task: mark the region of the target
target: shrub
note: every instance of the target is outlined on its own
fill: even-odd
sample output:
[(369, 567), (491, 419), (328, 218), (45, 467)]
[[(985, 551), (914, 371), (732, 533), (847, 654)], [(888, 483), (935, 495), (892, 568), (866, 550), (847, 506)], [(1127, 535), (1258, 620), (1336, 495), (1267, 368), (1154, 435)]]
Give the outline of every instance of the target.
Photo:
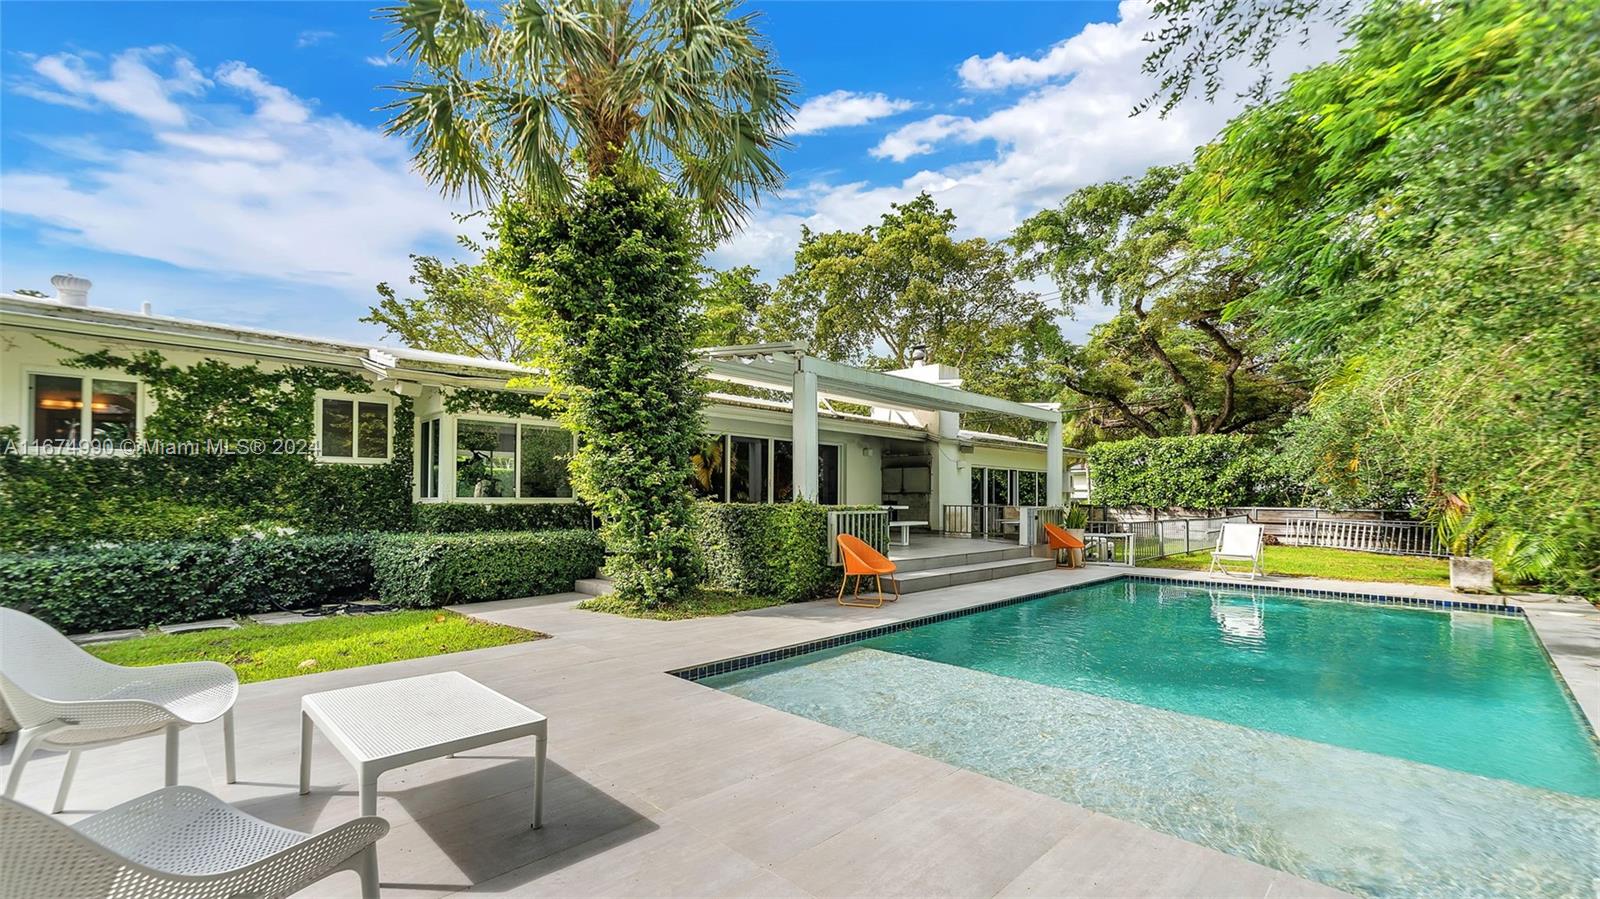
[(1285, 473), (1285, 465), (1272, 446), (1241, 435), (1201, 435), (1159, 438), (1146, 437), (1095, 444), (1087, 450), (1093, 476), (1092, 501), (1112, 507), (1131, 507), (1213, 509), (1231, 506), (1284, 504), (1298, 502), (1303, 491)]
[(504, 503), (484, 504), (462, 503), (418, 503), (412, 508), (413, 530), (427, 533), (447, 533), (485, 531), (531, 531), (590, 528), (593, 515), (587, 506), (577, 503)]
[(708, 583), (720, 589), (792, 601), (810, 600), (830, 590), (838, 581), (838, 570), (829, 566), (827, 514), (829, 507), (803, 502), (774, 504), (702, 503), (695, 505), (695, 532)]
[(592, 576), (603, 559), (603, 548), (598, 535), (586, 529), (519, 533), (443, 534), (393, 534), (376, 536), (373, 545), (374, 582), (379, 596), (386, 603), (407, 607), (430, 607), (456, 603), (487, 601), (570, 591), (577, 579)]
[(232, 543), (156, 542), (35, 554), (0, 554), (0, 582), (8, 586), (0, 601), (28, 612), (69, 633), (155, 625), (237, 615), (283, 606), (304, 607), (366, 596), (371, 585), (370, 538), (360, 535), (251, 538)]

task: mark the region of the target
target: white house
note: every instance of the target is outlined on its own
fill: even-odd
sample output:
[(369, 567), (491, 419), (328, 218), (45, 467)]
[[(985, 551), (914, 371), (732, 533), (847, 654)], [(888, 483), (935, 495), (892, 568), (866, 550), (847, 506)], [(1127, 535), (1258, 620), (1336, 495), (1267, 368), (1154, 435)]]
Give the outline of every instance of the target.
[[(370, 394), (319, 393), (314, 418), (280, 450), (308, 449), (328, 465), (365, 465), (392, 462), (397, 397), (408, 397), (415, 420), (414, 501), (421, 503), (574, 503), (563, 465), (573, 438), (552, 421), (446, 410), (446, 398), (465, 388), (505, 390), (509, 379), (531, 374), (517, 365), (484, 359), (308, 337), (89, 306), (87, 280), (58, 275), (55, 299), (0, 293), (0, 427), (16, 428), (23, 451), (83, 452), (91, 440), (99, 451), (139, 451), (138, 438), (155, 402), (144, 384), (124, 371), (88, 371), (61, 364), (79, 352), (157, 350), (172, 365), (186, 366), (208, 359), (263, 367), (316, 366), (358, 375), (372, 387)], [(1051, 407), (1020, 404), (960, 389), (958, 372), (933, 362), (886, 374), (811, 357), (800, 344), (771, 344), (702, 350), (709, 378), (791, 397), (787, 401), (713, 392), (704, 411), (712, 440), (696, 460), (696, 488), (710, 499), (773, 503), (797, 496), (826, 503), (904, 505), (903, 517), (940, 526), (946, 507), (1058, 505), (1064, 496), (1083, 495), (1082, 453), (1062, 447), (1060, 413)], [(1009, 415), (1035, 422), (1049, 440), (1036, 442), (961, 428), (962, 413)]]

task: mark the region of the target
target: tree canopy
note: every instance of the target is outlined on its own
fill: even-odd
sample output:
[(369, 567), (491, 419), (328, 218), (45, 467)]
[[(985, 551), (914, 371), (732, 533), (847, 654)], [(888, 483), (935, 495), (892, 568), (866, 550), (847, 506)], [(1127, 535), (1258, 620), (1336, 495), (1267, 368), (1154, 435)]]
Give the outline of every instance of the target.
[(793, 85), (756, 29), (756, 14), (736, 14), (737, 0), (643, 3), (626, 0), (507, 0), (497, 18), (464, 0), (408, 0), (380, 10), (380, 17), (392, 25), (397, 54), (411, 63), (422, 76), (391, 86), (400, 96), (390, 104), (389, 132), (410, 137), (421, 171), (449, 194), (562, 202), (571, 196), (581, 177), (615, 176), (627, 159), (660, 172), (698, 206), (702, 225), (712, 234), (724, 234), (741, 220), (758, 193), (781, 186), (782, 172), (774, 156), (793, 111)]
[(1101, 302), (1118, 310), (1111, 320), (1094, 328), (1086, 344), (1064, 346), (1054, 358), (1054, 375), (1088, 403), (1077, 413), (1078, 430), (1106, 436), (1232, 433), (1280, 424), (1304, 394), (1294, 370), (1280, 361), (1272, 342), (1255, 333), (1247, 316), (1225, 319), (1223, 310), (1258, 287), (1245, 258), (1195, 244), (1189, 219), (1168, 200), (1187, 170), (1182, 167), (1155, 167), (1139, 177), (1087, 186), (1068, 196), (1059, 206), (1028, 217), (1010, 238), (1022, 277), (1049, 276), (1060, 289), (1060, 301), (1068, 312)]
[(421, 289), (421, 297), (402, 297), (387, 283), (379, 283), (376, 288), (381, 300), (360, 320), (383, 326), (409, 347), (503, 361), (525, 360), (533, 354), (532, 344), (511, 310), (521, 291), (489, 263), (444, 261), (434, 256), (411, 255), (413, 269), (407, 283)]

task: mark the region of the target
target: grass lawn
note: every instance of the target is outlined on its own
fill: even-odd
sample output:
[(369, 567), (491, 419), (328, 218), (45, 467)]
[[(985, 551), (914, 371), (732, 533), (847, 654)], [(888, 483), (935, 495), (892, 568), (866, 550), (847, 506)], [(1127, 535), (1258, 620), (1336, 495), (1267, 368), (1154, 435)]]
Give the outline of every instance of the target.
[[(1377, 554), (1316, 547), (1267, 545), (1262, 566), (1269, 575), (1314, 577), (1358, 581), (1381, 581), (1432, 586), (1449, 586), (1448, 563), (1443, 559)], [(1138, 567), (1203, 570), (1210, 565), (1210, 551), (1201, 551), (1139, 562)], [(1241, 567), (1240, 563), (1232, 563), (1230, 570)]]
[(155, 634), (113, 643), (84, 647), (96, 656), (116, 664), (137, 666), (201, 660), (221, 661), (233, 668), (244, 683), (537, 640), (546, 635), (514, 627), (482, 621), (444, 610), (413, 610), (379, 614), (330, 617), (305, 623), (272, 626), (246, 622), (238, 629), (172, 634)]
[(580, 602), (577, 608), (586, 610), (654, 620), (679, 620), (728, 614), (784, 604), (781, 600), (701, 587), (681, 601), (670, 606), (647, 609), (642, 609), (607, 596), (597, 597)]

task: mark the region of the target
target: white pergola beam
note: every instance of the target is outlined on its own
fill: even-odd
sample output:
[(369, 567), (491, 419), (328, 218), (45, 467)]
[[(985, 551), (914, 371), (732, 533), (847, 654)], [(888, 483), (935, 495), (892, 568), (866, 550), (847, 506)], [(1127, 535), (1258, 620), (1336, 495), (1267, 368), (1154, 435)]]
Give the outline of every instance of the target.
[(812, 502), (819, 500), (820, 468), (818, 430), (817, 378), (815, 373), (800, 368), (794, 374), (792, 383), (793, 403), (792, 411), (793, 487), (796, 499)]

